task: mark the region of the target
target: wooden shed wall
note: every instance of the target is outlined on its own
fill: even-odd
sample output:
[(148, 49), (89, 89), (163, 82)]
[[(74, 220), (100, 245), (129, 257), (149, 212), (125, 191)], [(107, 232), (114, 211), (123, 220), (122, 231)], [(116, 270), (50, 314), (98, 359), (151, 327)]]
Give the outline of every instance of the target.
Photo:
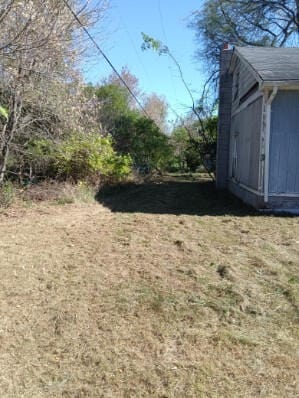
[[(230, 169), (229, 174), (235, 181), (255, 190), (258, 190), (259, 184), (260, 147), (262, 112), (262, 97), (260, 97), (234, 116), (232, 119), (230, 144)], [(235, 144), (237, 149), (237, 166), (235, 176), (233, 176), (233, 161), (235, 148)]]
[(234, 71), (233, 78), (233, 92), (232, 113), (234, 113), (237, 109), (239, 107), (240, 101), (256, 83), (257, 82), (254, 75), (250, 69), (250, 67), (243, 62), (238, 60)]
[(299, 195), (299, 91), (278, 91), (277, 95), (272, 104), (271, 121), (270, 150), (270, 164), (269, 187), (269, 193), (285, 193), (289, 194), (296, 193)]

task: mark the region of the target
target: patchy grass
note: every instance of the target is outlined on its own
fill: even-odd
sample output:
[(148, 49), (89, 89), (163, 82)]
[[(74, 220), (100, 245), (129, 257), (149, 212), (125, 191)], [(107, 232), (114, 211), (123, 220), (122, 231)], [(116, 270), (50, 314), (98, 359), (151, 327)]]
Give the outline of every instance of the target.
[(100, 203), (71, 203), (66, 206), (52, 206), (43, 201), (38, 206), (7, 209), (0, 215), (0, 297), (1, 301), (0, 334), (0, 397), (216, 397), (298, 397), (298, 387), (299, 231), (298, 218), (259, 215), (229, 196), (215, 193), (208, 180), (195, 181), (185, 175), (140, 185), (132, 184), (108, 190), (100, 195)]
[(77, 183), (78, 184), (67, 182), (57, 182), (53, 180), (47, 180), (37, 184), (33, 184), (21, 189), (16, 190), (16, 195), (18, 200), (18, 204), (22, 206), (30, 206), (40, 202), (47, 202), (51, 204), (65, 205), (74, 203), (78, 204), (87, 203), (93, 203), (95, 200), (95, 189), (90, 185), (82, 181)]

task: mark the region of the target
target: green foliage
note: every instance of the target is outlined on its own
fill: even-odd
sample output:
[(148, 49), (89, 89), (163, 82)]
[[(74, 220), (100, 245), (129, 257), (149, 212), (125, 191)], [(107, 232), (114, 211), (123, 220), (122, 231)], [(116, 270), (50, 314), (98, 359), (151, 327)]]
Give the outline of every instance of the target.
[(203, 162), (200, 156), (200, 154), (198, 148), (194, 143), (190, 142), (189, 143), (189, 144), (187, 148), (186, 147), (185, 157), (187, 166), (189, 171), (194, 172), (202, 165), (203, 165)]
[[(31, 177), (35, 176), (39, 178), (47, 177), (48, 178), (55, 178), (57, 174), (56, 160), (55, 153), (56, 155), (57, 144), (52, 140), (44, 138), (33, 137), (25, 144), (23, 148), (23, 152), (17, 156), (16, 155), (12, 158), (10, 168), (17, 170), (18, 166), (22, 166), (23, 179), (23, 183), (30, 182), (27, 176)], [(33, 176), (29, 176), (30, 172)]]
[(37, 159), (41, 160), (42, 158), (45, 163), (50, 162), (53, 160), (53, 153), (54, 155), (56, 145), (55, 142), (49, 139), (41, 138), (36, 138), (31, 140), (30, 140), (26, 146), (28, 160), (36, 161)]
[(7, 181), (3, 183), (0, 188), (0, 207), (2, 208), (6, 208), (10, 206), (13, 202), (15, 198), (15, 190), (13, 184), (9, 181)]
[(158, 52), (159, 55), (167, 54), (169, 51), (168, 47), (164, 45), (161, 41), (157, 40), (150, 36), (142, 32), (142, 36), (143, 42), (141, 48), (144, 51), (150, 49), (154, 50), (154, 51)]
[(153, 120), (143, 116), (138, 111), (130, 109), (128, 91), (123, 87), (113, 83), (104, 85), (95, 89), (95, 96), (100, 102), (100, 117), (106, 127), (113, 137), (114, 145), (115, 149), (123, 155), (130, 154), (136, 168), (146, 167), (148, 169), (163, 169), (167, 163), (170, 156), (171, 152), (167, 136), (163, 134)]
[(130, 112), (129, 101), (129, 94), (127, 90), (123, 87), (119, 85), (111, 83), (98, 87), (94, 88), (94, 94), (96, 98), (99, 103), (99, 119), (103, 127), (107, 132), (111, 133), (115, 128), (115, 123), (116, 119), (122, 115), (126, 114)]
[(107, 83), (100, 87), (86, 86), (84, 94), (92, 107), (93, 115), (104, 130), (105, 137), (97, 133), (86, 133), (82, 131), (65, 135), (53, 135), (53, 139), (41, 138), (39, 132), (34, 132), (29, 139), (18, 142), (23, 151), (11, 154), (9, 169), (19, 175), (21, 183), (29, 183), (47, 178), (71, 179), (79, 181), (98, 177), (112, 179), (120, 179), (126, 177), (130, 172), (133, 165), (136, 169), (157, 170), (161, 171), (166, 168), (172, 155), (169, 139), (160, 129), (154, 121), (141, 115), (137, 110), (133, 110), (129, 102), (129, 94), (123, 87), (115, 83)]
[(150, 119), (141, 115), (136, 112), (130, 112), (130, 113), (119, 118), (116, 122), (116, 127), (113, 136), (115, 140), (116, 148), (120, 153), (130, 153), (136, 168), (141, 168), (145, 167), (149, 169), (164, 170), (171, 156), (171, 149), (168, 137), (162, 133), (155, 123)]
[(217, 136), (218, 116), (213, 116), (206, 118), (203, 122), (205, 133), (205, 139), (202, 139), (199, 144), (200, 150), (204, 157), (203, 162), (207, 170), (213, 172), (215, 171), (216, 163), (217, 140)]
[(190, 140), (187, 132), (185, 128), (181, 126), (177, 126), (173, 131), (170, 138), (170, 142), (172, 147), (173, 152), (173, 156), (170, 168), (171, 171), (179, 171), (177, 170), (183, 171), (187, 170), (186, 153)]
[[(214, 116), (211, 116), (202, 121), (202, 126), (198, 121), (194, 122), (186, 128), (183, 126), (177, 126), (172, 133), (170, 140), (173, 148), (174, 157), (173, 159), (172, 168), (183, 171), (187, 170), (194, 171), (201, 166), (203, 166), (210, 171), (214, 172), (216, 155), (217, 133), (217, 129), (218, 117)], [(205, 133), (198, 135), (197, 130), (203, 127)]]
[(298, 18), (299, 4), (298, 0), (281, 0), (271, 1), (261, 0), (257, 1), (247, 0), (238, 1), (232, 0), (204, 0), (199, 10), (193, 13), (193, 20), (190, 26), (195, 29), (197, 40), (200, 47), (198, 53), (200, 61), (204, 55), (210, 63), (212, 70), (218, 69), (220, 51), (224, 43), (229, 43), (240, 46), (272, 46), (276, 47), (291, 46), (298, 42), (299, 22)]
[(0, 105), (0, 116), (4, 117), (6, 120), (8, 119), (9, 115), (8, 110), (4, 107)]
[(113, 148), (111, 137), (103, 137), (95, 133), (86, 134), (78, 133), (73, 133), (68, 139), (61, 142), (55, 150), (55, 163), (60, 177), (71, 178), (77, 181), (90, 177), (97, 176), (101, 176), (116, 179), (121, 179), (130, 174), (131, 168), (131, 158), (127, 155), (118, 155)]
[(99, 87), (95, 89), (95, 95), (101, 104), (101, 112), (103, 116), (109, 114), (113, 113), (114, 115), (118, 115), (123, 114), (129, 111), (129, 93), (125, 88), (115, 84), (108, 84)]
[(68, 135), (58, 142), (54, 142), (48, 139), (34, 139), (29, 142), (26, 148), (26, 155), (24, 159), (25, 165), (41, 178), (48, 178), (71, 179), (77, 182), (86, 179), (96, 179), (99, 177), (119, 180), (130, 174), (132, 162), (130, 156), (117, 154), (113, 147), (111, 137), (103, 137), (96, 133), (85, 134), (76, 132)]

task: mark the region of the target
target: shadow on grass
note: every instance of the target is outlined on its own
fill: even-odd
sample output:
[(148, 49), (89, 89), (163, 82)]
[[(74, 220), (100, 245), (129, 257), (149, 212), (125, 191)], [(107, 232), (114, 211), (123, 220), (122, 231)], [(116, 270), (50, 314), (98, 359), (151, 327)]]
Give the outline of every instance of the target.
[(255, 216), (261, 215), (252, 208), (247, 206), (238, 199), (227, 192), (220, 192), (216, 190), (212, 181), (207, 179), (188, 179), (185, 177), (167, 177), (159, 180), (142, 183), (143, 184), (131, 183), (122, 184), (111, 187), (106, 187), (100, 190), (96, 197), (97, 201), (114, 212), (161, 214), (209, 215), (214, 216), (218, 215)]

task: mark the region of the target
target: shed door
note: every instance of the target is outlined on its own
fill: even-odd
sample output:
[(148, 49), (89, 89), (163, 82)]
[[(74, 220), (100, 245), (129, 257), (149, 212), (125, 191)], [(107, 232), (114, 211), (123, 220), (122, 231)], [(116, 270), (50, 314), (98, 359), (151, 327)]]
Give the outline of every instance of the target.
[(269, 190), (270, 193), (299, 193), (299, 91), (278, 91), (277, 95), (272, 104), (271, 126), (270, 147), (270, 161)]

